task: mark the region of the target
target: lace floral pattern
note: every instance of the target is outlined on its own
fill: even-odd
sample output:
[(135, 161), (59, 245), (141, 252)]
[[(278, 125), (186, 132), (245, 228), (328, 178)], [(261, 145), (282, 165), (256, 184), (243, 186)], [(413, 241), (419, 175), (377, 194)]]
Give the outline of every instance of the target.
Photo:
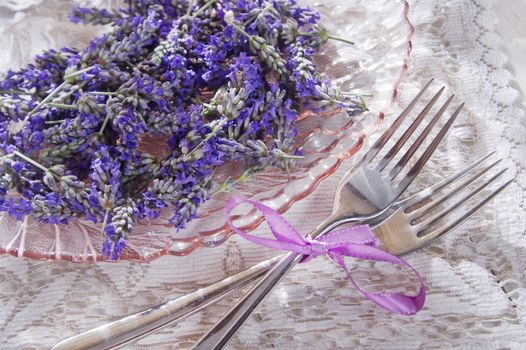
[[(416, 190), (451, 173), (477, 156), (496, 151), (517, 178), (508, 189), (456, 230), (432, 245), (405, 258), (426, 278), (429, 294), (424, 310), (412, 318), (389, 314), (367, 301), (346, 285), (345, 274), (324, 257), (296, 267), (266, 300), (229, 344), (230, 349), (263, 348), (293, 349), (300, 348), (375, 348), (379, 349), (448, 348), (461, 345), (466, 348), (520, 348), (526, 329), (526, 259), (525, 214), (526, 118), (510, 74), (504, 67), (506, 59), (500, 48), (501, 40), (495, 32), (494, 0), (467, 0), (431, 1), (411, 0), (411, 18), (416, 30), (410, 72), (400, 89), (400, 105), (404, 107), (430, 76), (445, 85), (467, 104), (461, 117), (411, 190)], [(60, 339), (192, 290), (238, 271), (276, 254), (234, 237), (222, 246), (212, 249), (201, 249), (187, 257), (166, 257), (148, 264), (125, 262), (117, 264), (80, 265), (63, 262), (37, 262), (5, 256), (0, 257), (0, 335), (1, 348), (48, 348)], [(128, 348), (187, 349), (233, 303), (230, 299), (139, 341)], [(45, 23), (36, 23), (30, 32), (17, 32), (17, 22), (35, 13), (39, 0), (9, 1), (0, 5), (0, 42), (5, 49), (45, 39)], [(330, 201), (338, 175), (322, 183), (309, 198), (291, 209), (286, 216), (302, 233), (311, 229), (330, 212)], [(12, 62), (11, 53), (19, 50), (2, 50), (2, 62)], [(78, 35), (67, 28), (62, 35)], [(365, 278), (357, 271), (356, 279)], [(379, 283), (374, 277), (369, 285)]]

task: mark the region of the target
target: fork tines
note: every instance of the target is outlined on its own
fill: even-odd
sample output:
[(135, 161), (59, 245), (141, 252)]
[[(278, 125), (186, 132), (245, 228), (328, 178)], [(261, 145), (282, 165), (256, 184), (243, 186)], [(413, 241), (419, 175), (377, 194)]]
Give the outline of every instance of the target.
[[(374, 167), (379, 172), (383, 174), (389, 164), (400, 151), (435, 105), (444, 91), (445, 87), (441, 87), (435, 94), (427, 104), (423, 108), (398, 140), (385, 154)], [(441, 106), (431, 120), (405, 153), (401, 157), (385, 176), (392, 181), (399, 175), (422, 145), (424, 141), (430, 134), (453, 101), (454, 95), (451, 95)], [(426, 149), (413, 164), (404, 177), (400, 180), (398, 185), (400, 189), (404, 189), (409, 185), (426, 163), (446, 134), (464, 106), (463, 103), (458, 106), (438, 132)], [(404, 121), (409, 116), (416, 105), (422, 98), (425, 92), (433, 82), (432, 78), (415, 97), (398, 117), (386, 132), (381, 136), (371, 148), (369, 152), (363, 157), (362, 162), (372, 166), (372, 162), (378, 155), (395, 133)]]
[[(404, 204), (405, 211), (418, 237), (427, 241), (433, 240), (461, 224), (511, 183), (513, 179), (506, 180), (497, 185), (499, 179), (509, 169), (501, 165), (502, 159), (496, 160), (476, 171), (472, 171), (490, 157), (494, 153), (490, 154), (476, 161), (464, 169), (432, 187), (428, 191), (422, 192), (406, 200)], [(459, 181), (463, 177), (468, 177), (465, 181)], [(486, 195), (480, 195), (486, 190)]]

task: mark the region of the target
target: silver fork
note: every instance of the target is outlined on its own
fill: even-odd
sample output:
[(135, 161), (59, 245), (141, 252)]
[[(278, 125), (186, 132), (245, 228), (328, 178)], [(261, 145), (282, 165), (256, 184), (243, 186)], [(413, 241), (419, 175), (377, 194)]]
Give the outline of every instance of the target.
[[(415, 178), (446, 134), (463, 107), (462, 103), (443, 126), (427, 148), (401, 180), (395, 182), (396, 178), (408, 163), (449, 106), (454, 96), (449, 97), (415, 141), (387, 174), (387, 165), (392, 161), (421, 123), (444, 91), (443, 86), (426, 105), (399, 139), (379, 161), (376, 165), (372, 163), (406, 118), (425, 91), (432, 84), (432, 79), (417, 95), (390, 127), (376, 142), (364, 156), (342, 179), (337, 188), (332, 213), (309, 235), (314, 238), (324, 234), (336, 227), (345, 223), (369, 222), (392, 205)], [(195, 345), (194, 349), (201, 349), (222, 348), (258, 305), (282, 278), (302, 259), (303, 255), (290, 252), (247, 292), (222, 319)]]
[[(401, 255), (415, 251), (429, 244), (434, 240), (452, 230), (467, 219), (510, 184), (514, 179), (507, 180), (481, 199), (472, 207), (465, 210), (457, 217), (450, 217), (453, 213), (466, 205), (470, 200), (485, 189), (509, 169), (504, 168), (453, 203), (444, 208), (440, 209), (440, 205), (463, 192), (491, 169), (495, 167), (502, 160), (497, 160), (477, 173), (473, 176), (437, 198), (425, 204), (425, 202), (451, 182), (449, 179), (427, 189), (407, 199), (394, 204), (387, 210), (369, 222), (383, 249), (392, 254)], [(242, 323), (237, 312), (228, 313), (192, 347), (192, 350), (199, 349), (219, 349), (223, 348)], [(274, 281), (278, 281), (288, 271), (281, 268), (281, 261), (264, 276), (263, 283), (268, 275)], [(243, 303), (237, 303), (232, 310), (242, 310), (242, 316), (247, 317), (254, 310), (257, 303), (246, 309), (247, 305)], [(460, 174), (456, 174), (457, 179), (465, 175), (467, 171), (463, 170)], [(487, 156), (468, 167), (472, 168), (489, 156)], [(438, 207), (438, 212), (431, 214)], [(258, 303), (263, 298), (257, 298)], [(253, 288), (249, 292), (258, 289)]]
[[(181, 320), (227, 297), (232, 292), (239, 289), (253, 281), (263, 274), (284, 256), (278, 256), (267, 260), (211, 285), (143, 311), (103, 325), (83, 333), (64, 340), (55, 346), (54, 349), (106, 349), (118, 347), (152, 333), (160, 328)], [(501, 161), (496, 161), (477, 173), (468, 180), (460, 183), (461, 179), (475, 172), (471, 171), (493, 154), (489, 154), (466, 167), (453, 175), (409, 198), (396, 203), (373, 221), (380, 222), (396, 212), (398, 221), (407, 212), (414, 217), (427, 211), (423, 206), (417, 211), (411, 211), (415, 206), (433, 197), (433, 201), (427, 205), (428, 210), (432, 210), (431, 203), (436, 207), (444, 202), (450, 195), (458, 193), (497, 165)], [(433, 235), (429, 234), (424, 237), (415, 237), (414, 226), (409, 226), (414, 234), (407, 234), (399, 229), (396, 234), (404, 237), (405, 246), (396, 245), (397, 241), (389, 243), (390, 231), (383, 224), (375, 228), (376, 235), (383, 236), (382, 241), (386, 242), (398, 252), (410, 252), (420, 248), (439, 237), (438, 233), (445, 234), (444, 228)], [(503, 187), (496, 190), (471, 210), (465, 210), (458, 221), (451, 221), (447, 227), (450, 230), (467, 218), (499, 192)], [(453, 190), (435, 198), (439, 192), (450, 186), (455, 186)], [(457, 209), (468, 200), (465, 197)], [(411, 222), (407, 216), (405, 222)]]

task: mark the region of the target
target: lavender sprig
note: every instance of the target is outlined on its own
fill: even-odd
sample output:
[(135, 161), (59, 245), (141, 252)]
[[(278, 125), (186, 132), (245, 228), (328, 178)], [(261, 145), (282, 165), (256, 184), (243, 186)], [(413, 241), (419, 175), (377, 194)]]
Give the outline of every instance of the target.
[(125, 247), (127, 235), (133, 230), (134, 224), (134, 213), (136, 209), (135, 204), (132, 199), (128, 199), (126, 203), (113, 209), (113, 214), (110, 225), (106, 226), (105, 232), (107, 237), (103, 245), (103, 252), (114, 260), (118, 259), (119, 255)]
[(32, 216), (39, 221), (51, 224), (67, 224), (77, 214), (70, 210), (57, 193), (49, 193), (46, 195), (36, 195), (32, 201)]
[(230, 25), (236, 30), (247, 38), (250, 46), (251, 50), (257, 54), (260, 58), (270, 69), (278, 74), (278, 76), (282, 76), (286, 74), (285, 66), (286, 62), (279, 54), (276, 50), (274, 46), (268, 44), (265, 39), (259, 36), (249, 34), (240, 25), (236, 24), (234, 20), (234, 16), (233, 12), (227, 12), (225, 15), (225, 22)]
[[(93, 8), (74, 7), (71, 17), (74, 22), (112, 26), (108, 32), (95, 38), (83, 49), (64, 48), (45, 52), (22, 70), (8, 72), (0, 83), (0, 153), (0, 209), (21, 220), (30, 215), (43, 223), (66, 224), (78, 216), (102, 223), (101, 230), (106, 237), (101, 251), (111, 259), (118, 258), (138, 221), (159, 216), (164, 209), (173, 211), (171, 223), (180, 230), (198, 214), (198, 209), (210, 196), (271, 167), (279, 167), (289, 172), (301, 157), (296, 132), (297, 112), (305, 106), (319, 110), (334, 106), (346, 109), (349, 115), (361, 112), (365, 107), (362, 97), (344, 92), (329, 81), (322, 80), (312, 56), (329, 40), (347, 41), (332, 35), (319, 23), (319, 14), (290, 0), (234, 1), (208, 0), (204, 1), (127, 0), (128, 7), (115, 11)], [(244, 167), (237, 178), (214, 184), (215, 172), (230, 162), (244, 163)], [(165, 142), (161, 157), (145, 152), (145, 141), (153, 136)]]
[(83, 182), (79, 180), (75, 175), (68, 174), (64, 174), (64, 165), (56, 165), (48, 168), (21, 153), (15, 150), (13, 154), (31, 164), (44, 172), (42, 180), (47, 187), (52, 190), (63, 195), (64, 199), (68, 201), (77, 212), (84, 214), (88, 214), (92, 218), (96, 218), (100, 212), (97, 209), (92, 207), (89, 198), (87, 191)]
[(130, 233), (133, 229), (134, 223), (133, 225), (134, 219), (135, 203), (131, 200), (129, 198), (125, 204), (115, 208), (113, 211), (113, 215), (112, 217), (111, 224), (114, 228), (114, 234), (120, 237), (122, 236), (126, 238), (126, 235)]
[(80, 23), (98, 25), (105, 25), (110, 24), (116, 22), (122, 18), (122, 14), (115, 12), (111, 12), (105, 9), (92, 8), (88, 8), (77, 6), (71, 11), (69, 18), (74, 23)]

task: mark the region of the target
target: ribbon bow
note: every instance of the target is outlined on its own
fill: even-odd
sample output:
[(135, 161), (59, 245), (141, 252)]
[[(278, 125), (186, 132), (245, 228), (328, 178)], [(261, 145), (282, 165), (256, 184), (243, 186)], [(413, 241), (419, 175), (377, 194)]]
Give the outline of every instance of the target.
[[(263, 246), (279, 250), (286, 250), (304, 255), (303, 263), (319, 255), (326, 254), (334, 261), (344, 269), (351, 283), (362, 295), (384, 308), (395, 313), (408, 315), (415, 314), (423, 307), (426, 293), (423, 278), (412, 266), (400, 258), (377, 248), (378, 240), (367, 225), (362, 225), (335, 231), (321, 236), (315, 239), (303, 236), (295, 230), (293, 226), (276, 211), (261, 203), (244, 197), (235, 196), (230, 199), (225, 208), (225, 214), (229, 225), (236, 233), (246, 239)], [(363, 290), (354, 281), (344, 260), (344, 256), (362, 259), (385, 262), (408, 267), (415, 273), (420, 282), (420, 289), (418, 295), (412, 296), (401, 293), (374, 293)], [(243, 203), (249, 203), (261, 212), (276, 240), (253, 236), (233, 225), (230, 215), (233, 209)]]

